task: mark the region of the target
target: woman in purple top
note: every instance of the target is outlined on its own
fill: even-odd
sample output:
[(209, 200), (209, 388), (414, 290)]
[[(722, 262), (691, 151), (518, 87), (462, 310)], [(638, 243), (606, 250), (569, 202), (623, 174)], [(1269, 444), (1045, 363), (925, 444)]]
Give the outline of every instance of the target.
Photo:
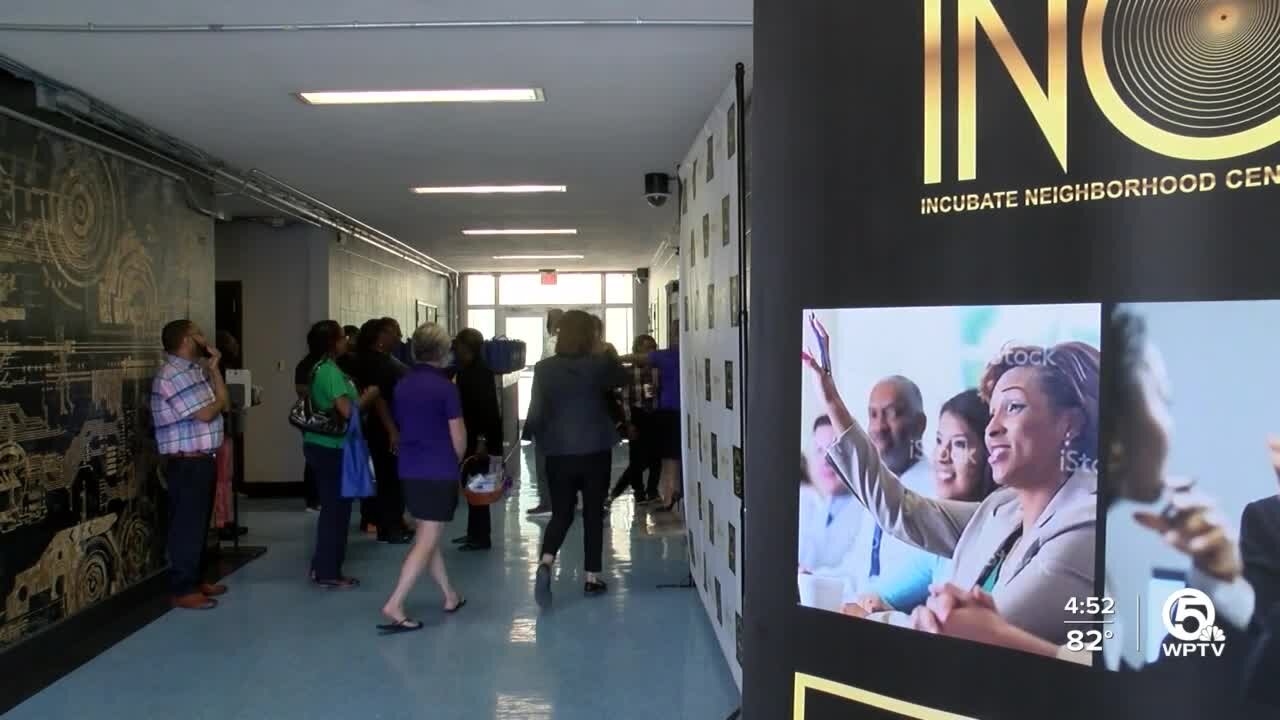
[(654, 419), (657, 447), (661, 460), (661, 493), (665, 511), (672, 511), (682, 498), (682, 447), (680, 401), (680, 353), (678, 345), (678, 336), (673, 336), (669, 348), (644, 354), (633, 354), (622, 359), (633, 364), (654, 366), (659, 372), (659, 394)]
[(466, 432), (458, 390), (443, 370), (452, 341), (445, 329), (433, 323), (426, 323), (416, 330), (411, 340), (415, 364), (412, 371), (397, 384), (393, 404), (393, 417), (399, 429), (398, 468), (407, 508), (417, 524), (413, 545), (403, 564), (398, 584), (381, 611), (391, 623), (377, 626), (385, 633), (396, 633), (421, 629), (424, 624), (405, 615), (404, 602), (424, 568), (430, 566), (431, 573), (444, 595), (444, 612), (452, 613), (464, 606), (465, 600), (450, 584), (439, 542), (444, 524), (452, 520), (459, 493), (459, 463), (466, 448)]

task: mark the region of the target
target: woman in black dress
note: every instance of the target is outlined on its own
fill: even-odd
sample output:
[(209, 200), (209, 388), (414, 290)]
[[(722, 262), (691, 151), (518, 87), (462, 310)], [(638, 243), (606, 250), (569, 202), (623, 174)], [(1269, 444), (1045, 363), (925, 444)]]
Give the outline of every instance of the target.
[[(460, 395), (463, 415), (467, 431), (467, 440), (464, 458), (469, 461), (463, 471), (464, 479), (475, 472), (486, 472), (491, 457), (502, 457), (504, 444), (503, 430), (498, 403), (495, 375), (488, 367), (483, 356), (483, 335), (477, 330), (468, 327), (458, 334), (453, 344), (457, 369), (454, 379)], [(489, 505), (469, 505), (467, 534), (455, 539), (463, 552), (491, 549), (491, 524)]]

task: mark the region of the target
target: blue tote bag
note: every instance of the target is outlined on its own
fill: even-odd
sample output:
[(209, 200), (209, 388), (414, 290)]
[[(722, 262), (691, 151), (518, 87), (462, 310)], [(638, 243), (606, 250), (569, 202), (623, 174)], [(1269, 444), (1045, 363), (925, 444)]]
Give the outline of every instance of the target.
[(343, 448), (343, 454), (341, 484), (341, 495), (345, 498), (363, 498), (376, 495), (375, 476), (372, 461), (363, 433), (359, 416), (354, 413), (352, 419), (348, 423)]

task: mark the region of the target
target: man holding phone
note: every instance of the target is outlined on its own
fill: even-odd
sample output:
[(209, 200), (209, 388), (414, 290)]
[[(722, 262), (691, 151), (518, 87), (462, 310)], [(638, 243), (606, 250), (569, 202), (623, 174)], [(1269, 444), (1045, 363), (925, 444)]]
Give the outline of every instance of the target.
[(223, 442), (224, 432), (222, 413), (230, 408), (226, 386), (218, 367), (221, 354), (210, 345), (200, 328), (190, 320), (175, 320), (163, 327), (162, 338), (165, 358), (152, 384), (151, 409), (158, 450), (165, 460), (169, 502), (168, 552), (170, 559), (169, 579), (173, 605), (178, 608), (207, 610), (216, 607), (218, 601), (211, 599), (226, 592), (226, 586), (204, 583), (202, 579), (203, 559), (212, 504), (216, 471), (214, 455)]

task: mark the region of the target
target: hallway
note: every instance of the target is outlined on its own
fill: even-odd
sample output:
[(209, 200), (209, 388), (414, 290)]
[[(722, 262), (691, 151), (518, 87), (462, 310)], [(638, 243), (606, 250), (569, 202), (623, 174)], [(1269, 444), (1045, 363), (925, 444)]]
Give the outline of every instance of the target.
[[(212, 612), (170, 612), (7, 714), (9, 720), (127, 718), (148, 719), (424, 719), (517, 718), (524, 720), (667, 718), (722, 720), (739, 704), (737, 689), (694, 591), (656, 588), (659, 583), (682, 581), (688, 571), (682, 527), (656, 521), (654, 510), (635, 507), (628, 495), (615, 503), (606, 526), (605, 576), (610, 592), (596, 599), (582, 596), (580, 521), (571, 529), (554, 580), (555, 604), (540, 613), (533, 600), (532, 580), (543, 519), (526, 520), (524, 510), (536, 503), (528, 471), (517, 496), (494, 508), (494, 549), (488, 553), (446, 552), (451, 576), (469, 603), (456, 617), (440, 613), (441, 599), (426, 575), (411, 598), (410, 613), (427, 624), (422, 632), (380, 638), (374, 628), (407, 546), (378, 545), (371, 537), (353, 533), (346, 567), (363, 585), (352, 592), (321, 592), (304, 581), (316, 515), (300, 511), (298, 500), (255, 500), (242, 503), (249, 543), (270, 546), (267, 554), (226, 579), (231, 591)], [(466, 512), (458, 512), (448, 538), (464, 533)], [(616, 452), (614, 478), (621, 472), (627, 454)]]

